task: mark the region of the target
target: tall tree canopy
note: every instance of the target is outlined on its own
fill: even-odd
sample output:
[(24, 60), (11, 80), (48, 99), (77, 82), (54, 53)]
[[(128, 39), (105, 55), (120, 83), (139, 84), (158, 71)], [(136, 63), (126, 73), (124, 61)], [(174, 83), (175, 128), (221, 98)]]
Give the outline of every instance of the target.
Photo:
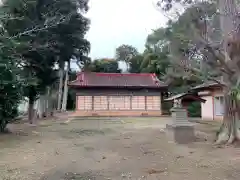
[[(3, 4), (0, 8), (2, 27), (1, 25), (2, 31), (1, 37), (7, 39), (15, 45), (7, 47), (13, 59), (13, 65), (19, 70), (18, 79), (20, 78), (23, 86), (23, 91), (29, 100), (29, 116), (30, 122), (32, 122), (33, 116), (33, 107), (35, 100), (39, 98), (39, 95), (48, 93), (58, 76), (55, 69), (57, 63), (61, 70), (61, 83), (63, 80), (63, 74), (64, 62), (70, 62), (71, 59), (75, 59), (80, 62), (86, 56), (90, 49), (90, 43), (84, 38), (85, 34), (89, 28), (89, 20), (82, 15), (88, 10), (88, 1), (84, 0), (63, 0), (59, 1), (51, 0), (28, 0), (24, 1), (20, 0), (8, 0), (3, 2)], [(2, 51), (1, 54), (5, 55), (6, 53)], [(59, 89), (62, 89), (62, 84)]]
[(17, 116), (18, 104), (20, 101), (22, 93), (22, 87), (24, 84), (19, 75), (20, 75), (20, 69), (18, 68), (13, 49), (15, 49), (18, 45), (15, 41), (9, 40), (9, 36), (1, 26), (0, 39), (0, 44), (1, 48), (0, 53), (0, 104), (0, 132), (4, 132), (6, 125), (10, 122)]
[[(181, 68), (179, 68), (175, 62), (177, 59), (179, 64), (181, 61), (181, 57), (176, 57), (171, 50), (171, 45), (175, 45), (176, 50), (178, 48), (183, 50), (188, 48), (187, 45), (170, 43), (178, 37), (180, 30), (184, 28), (183, 23), (174, 22), (178, 25), (173, 24), (173, 22), (169, 22), (167, 28), (160, 28), (155, 30), (150, 34), (148, 36), (146, 40), (145, 49), (143, 53), (137, 55), (130, 59), (130, 72), (144, 73), (145, 72), (152, 73), (156, 73), (160, 79), (168, 83), (172, 93), (178, 93), (186, 91), (190, 87), (195, 85), (201, 82), (199, 79), (194, 76), (189, 76), (185, 73), (183, 73)], [(188, 21), (188, 19), (185, 20)]]
[(98, 59), (93, 61), (88, 64), (85, 65), (84, 69), (87, 71), (96, 72), (113, 73), (121, 73), (121, 71), (118, 66), (118, 62), (114, 59), (109, 59), (105, 58), (103, 59)]
[(116, 49), (116, 60), (118, 61), (122, 61), (126, 63), (127, 67), (127, 71), (129, 71), (130, 60), (135, 56), (139, 53), (138, 52), (136, 48), (130, 45), (124, 44), (120, 46)]

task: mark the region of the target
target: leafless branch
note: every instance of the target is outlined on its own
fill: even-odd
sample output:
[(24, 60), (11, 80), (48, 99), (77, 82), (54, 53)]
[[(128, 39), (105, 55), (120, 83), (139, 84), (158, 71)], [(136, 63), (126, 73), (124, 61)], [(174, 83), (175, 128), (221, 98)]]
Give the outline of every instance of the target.
[(27, 30), (16, 35), (9, 37), (9, 39), (14, 39), (20, 37), (24, 35), (28, 35), (34, 32), (38, 32), (54, 27), (65, 22), (69, 20), (69, 19), (73, 14), (74, 13), (70, 13), (66, 16), (62, 16), (57, 23), (55, 23), (48, 25), (37, 26), (29, 30)]
[(207, 49), (209, 53), (210, 52), (213, 56), (215, 58), (213, 58), (216, 63), (218, 60), (223, 68), (220, 68), (223, 70), (224, 67), (224, 73), (226, 73), (230, 75), (234, 74), (234, 73), (227, 64), (225, 60), (225, 57), (224, 52), (222, 52), (218, 47), (217, 49), (213, 46), (211, 45), (213, 44), (207, 37), (203, 37), (196, 31), (194, 34), (198, 42), (199, 41), (202, 45), (203, 43), (203, 48)]

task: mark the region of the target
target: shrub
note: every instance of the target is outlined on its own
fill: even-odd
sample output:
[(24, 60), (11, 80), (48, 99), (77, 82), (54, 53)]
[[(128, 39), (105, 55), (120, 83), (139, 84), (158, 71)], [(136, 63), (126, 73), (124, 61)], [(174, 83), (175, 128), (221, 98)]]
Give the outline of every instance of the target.
[(189, 116), (192, 117), (201, 117), (201, 103), (199, 102), (195, 102), (191, 103), (188, 107)]

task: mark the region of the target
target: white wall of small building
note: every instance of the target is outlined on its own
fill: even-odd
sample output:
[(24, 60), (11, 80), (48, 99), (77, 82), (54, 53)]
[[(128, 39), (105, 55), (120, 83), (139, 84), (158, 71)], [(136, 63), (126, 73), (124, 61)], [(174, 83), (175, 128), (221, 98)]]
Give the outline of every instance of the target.
[(215, 102), (213, 101), (217, 101), (215, 99), (215, 97), (223, 96), (223, 92), (220, 90), (216, 90), (212, 91), (207, 91), (199, 92), (200, 97), (206, 100), (206, 102), (205, 103), (201, 103), (201, 111), (202, 119), (205, 120), (221, 120), (223, 119), (223, 115), (216, 115), (215, 109), (216, 111)]
[(213, 108), (213, 98), (210, 94), (209, 96), (204, 96), (201, 98), (207, 101), (205, 103), (201, 103), (201, 111), (202, 119), (207, 120), (212, 120), (214, 119), (213, 112), (214, 114), (213, 110), (214, 106)]

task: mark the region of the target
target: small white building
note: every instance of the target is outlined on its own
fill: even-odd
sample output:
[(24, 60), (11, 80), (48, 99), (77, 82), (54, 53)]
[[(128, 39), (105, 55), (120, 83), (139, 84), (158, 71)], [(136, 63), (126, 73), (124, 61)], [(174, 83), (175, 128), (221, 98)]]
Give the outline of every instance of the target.
[(223, 90), (223, 85), (215, 82), (209, 82), (195, 87), (192, 89), (198, 91), (198, 93), (201, 98), (206, 100), (206, 102), (205, 103), (201, 103), (201, 113), (202, 119), (207, 120), (223, 120), (224, 112)]

